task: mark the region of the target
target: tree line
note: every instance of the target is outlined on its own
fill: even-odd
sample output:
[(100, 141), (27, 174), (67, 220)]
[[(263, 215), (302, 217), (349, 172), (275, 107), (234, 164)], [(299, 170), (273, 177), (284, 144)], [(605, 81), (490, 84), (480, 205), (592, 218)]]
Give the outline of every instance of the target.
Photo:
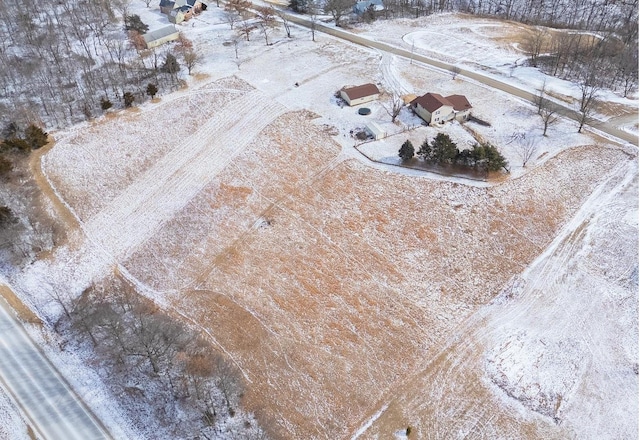
[(437, 165), (458, 165), (467, 167), (486, 172), (494, 172), (503, 169), (508, 172), (508, 164), (506, 160), (496, 147), (488, 143), (477, 143), (470, 149), (462, 149), (461, 151), (448, 135), (444, 133), (438, 133), (432, 141), (425, 139), (416, 153), (415, 148), (409, 139), (403, 143), (399, 151), (399, 157), (405, 162), (413, 159), (416, 154), (427, 163)]
[(537, 28), (528, 34), (522, 44), (522, 48), (528, 55), (528, 62), (531, 66), (539, 68), (546, 74), (584, 84), (588, 83), (599, 88), (606, 88), (618, 91), (625, 97), (638, 87), (638, 51), (637, 34), (619, 34), (613, 33), (596, 36), (590, 34), (575, 32), (552, 32), (544, 28)]
[[(131, 408), (148, 407), (148, 414), (129, 414), (135, 419), (144, 424), (144, 417), (154, 418), (166, 431), (168, 436), (175, 438), (217, 438), (230, 419), (236, 418), (236, 428), (228, 433), (228, 438), (266, 439), (267, 435), (254, 418), (240, 410), (245, 384), (240, 370), (196, 331), (162, 310), (149, 300), (140, 296), (132, 285), (120, 277), (91, 285), (77, 298), (71, 299), (55, 294), (54, 299), (61, 305), (64, 313), (55, 327), (60, 333), (80, 336), (80, 340), (91, 347), (99, 367), (108, 371), (114, 394), (128, 400), (124, 406)], [(78, 339), (70, 338), (70, 344)]]
[[(638, 86), (638, 0), (624, 0), (613, 2), (606, 0), (562, 0), (549, 2), (535, 0), (382, 0), (384, 10), (376, 11), (372, 6), (356, 19), (367, 22), (379, 19), (418, 17), (445, 11), (458, 11), (476, 15), (493, 17), (540, 26), (524, 38), (521, 47), (529, 54), (531, 66), (539, 67), (548, 74), (570, 80), (582, 80), (588, 73), (599, 80), (599, 86), (621, 91), (625, 97)], [(309, 14), (312, 19), (320, 12), (331, 15), (338, 26), (343, 25), (345, 17), (350, 15), (357, 0), (290, 0), (289, 7), (295, 12)], [(590, 33), (567, 32), (567, 28), (598, 32), (598, 37)], [(562, 31), (550, 32), (544, 28), (558, 28)]]
[(21, 265), (34, 259), (37, 253), (52, 248), (56, 236), (61, 235), (61, 228), (42, 206), (42, 198), (28, 169), (30, 153), (48, 143), (48, 134), (41, 128), (33, 124), (26, 126), (11, 123), (0, 129), (0, 272), (6, 276), (19, 269)]
[[(457, 11), (476, 15), (489, 16), (530, 24), (561, 28), (582, 29), (606, 32), (614, 31), (623, 34), (637, 35), (638, 13), (638, 0), (624, 0), (613, 2), (605, 0), (561, 0), (550, 2), (539, 0), (382, 0), (384, 9), (375, 15), (375, 18), (406, 18), (430, 15), (435, 13)], [(339, 13), (346, 14), (355, 6), (356, 0), (327, 0), (323, 2), (316, 0), (290, 0), (290, 8), (297, 12), (308, 13), (315, 9), (321, 9), (328, 14)]]

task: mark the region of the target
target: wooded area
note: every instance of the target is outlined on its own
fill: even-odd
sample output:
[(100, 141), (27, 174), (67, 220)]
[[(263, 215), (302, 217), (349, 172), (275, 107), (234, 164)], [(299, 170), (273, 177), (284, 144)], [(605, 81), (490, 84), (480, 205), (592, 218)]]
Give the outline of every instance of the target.
[[(254, 417), (242, 411), (240, 404), (244, 391), (244, 378), (238, 367), (229, 359), (218, 352), (207, 339), (200, 336), (195, 328), (190, 328), (139, 294), (127, 280), (117, 276), (88, 287), (80, 297), (74, 299), (57, 296), (53, 298), (65, 311), (56, 327), (61, 334), (67, 335), (69, 345), (90, 346), (91, 362), (108, 372), (110, 389), (130, 412), (129, 416), (138, 423), (148, 424), (164, 431), (154, 431), (155, 438), (218, 438), (221, 433), (227, 438), (240, 438), (248, 440), (263, 440), (267, 438), (267, 431), (260, 427)], [(228, 428), (230, 418), (234, 420), (234, 429)]]
[(60, 128), (102, 114), (104, 101), (112, 102), (116, 106), (123, 107), (125, 92), (132, 94), (137, 102), (145, 100), (147, 84), (152, 83), (165, 92), (179, 86), (176, 74), (162, 69), (166, 49), (140, 50), (131, 43), (123, 25), (123, 17), (128, 16), (128, 0), (105, 0), (68, 2), (55, 0), (23, 1), (7, 0), (0, 9), (0, 80), (0, 123), (3, 128), (12, 122), (24, 127), (30, 123), (52, 128)]

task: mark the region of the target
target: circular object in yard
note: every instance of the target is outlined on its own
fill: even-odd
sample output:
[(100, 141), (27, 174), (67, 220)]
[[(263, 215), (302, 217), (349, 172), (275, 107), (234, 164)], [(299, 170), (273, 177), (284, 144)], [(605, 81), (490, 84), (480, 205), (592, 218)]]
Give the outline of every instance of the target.
[(369, 115), (371, 112), (371, 110), (372, 109), (364, 107), (366, 108), (361, 108), (358, 110), (358, 114), (361, 115)]

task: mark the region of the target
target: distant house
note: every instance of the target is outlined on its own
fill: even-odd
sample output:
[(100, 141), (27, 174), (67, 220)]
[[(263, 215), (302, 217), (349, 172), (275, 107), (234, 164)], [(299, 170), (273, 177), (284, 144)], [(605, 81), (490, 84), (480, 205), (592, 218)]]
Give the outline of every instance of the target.
[(346, 101), (349, 106), (353, 106), (362, 104), (371, 101), (378, 99), (380, 92), (376, 85), (372, 84), (366, 84), (358, 86), (349, 88), (343, 88), (340, 92), (341, 97)]
[(377, 123), (373, 122), (368, 122), (365, 127), (365, 131), (369, 133), (370, 135), (374, 137), (375, 140), (379, 140), (385, 138), (387, 134), (386, 133)]
[(362, 1), (357, 1), (353, 7), (353, 12), (359, 16), (364, 14), (367, 10), (371, 9), (375, 12), (379, 12), (384, 10), (383, 0), (364, 0)]
[(428, 93), (414, 99), (410, 104), (411, 107), (416, 114), (429, 124), (435, 124), (447, 122), (455, 119), (461, 122), (468, 119), (472, 106), (464, 95), (452, 95), (445, 97), (436, 93)]
[(165, 14), (169, 14), (174, 8), (175, 4), (175, 0), (161, 0), (160, 3), (160, 9), (161, 13)]
[(167, 15), (169, 22), (176, 24), (189, 20), (192, 16), (191, 8), (188, 8), (183, 6), (183, 7), (172, 9)]
[(159, 46), (167, 42), (179, 39), (179, 34), (177, 30), (174, 25), (169, 25), (164, 27), (148, 32), (143, 35), (143, 38), (146, 44), (147, 48), (151, 48)]
[(177, 24), (189, 20), (192, 16), (201, 12), (207, 9), (207, 4), (200, 0), (160, 0), (160, 9), (168, 18), (171, 23)]

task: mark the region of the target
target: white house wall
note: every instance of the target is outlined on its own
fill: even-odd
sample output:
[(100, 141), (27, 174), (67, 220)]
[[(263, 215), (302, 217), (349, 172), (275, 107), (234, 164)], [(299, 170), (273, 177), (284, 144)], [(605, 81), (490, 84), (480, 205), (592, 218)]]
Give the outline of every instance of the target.
[(156, 47), (161, 45), (170, 41), (176, 40), (179, 38), (179, 34), (175, 32), (175, 34), (170, 35), (154, 40), (147, 42), (147, 47), (150, 48)]
[(342, 98), (346, 101), (349, 106), (354, 106), (366, 103), (378, 99), (379, 95), (380, 94), (376, 94), (352, 100), (351, 101), (346, 93), (347, 92), (341, 91), (341, 94)]
[(428, 124), (430, 124), (432, 116), (430, 112), (422, 107), (419, 103), (415, 107), (415, 111), (418, 115), (420, 117)]
[(455, 118), (457, 121), (462, 122), (467, 120), (470, 114), (470, 109), (466, 109), (466, 110), (456, 113)]

